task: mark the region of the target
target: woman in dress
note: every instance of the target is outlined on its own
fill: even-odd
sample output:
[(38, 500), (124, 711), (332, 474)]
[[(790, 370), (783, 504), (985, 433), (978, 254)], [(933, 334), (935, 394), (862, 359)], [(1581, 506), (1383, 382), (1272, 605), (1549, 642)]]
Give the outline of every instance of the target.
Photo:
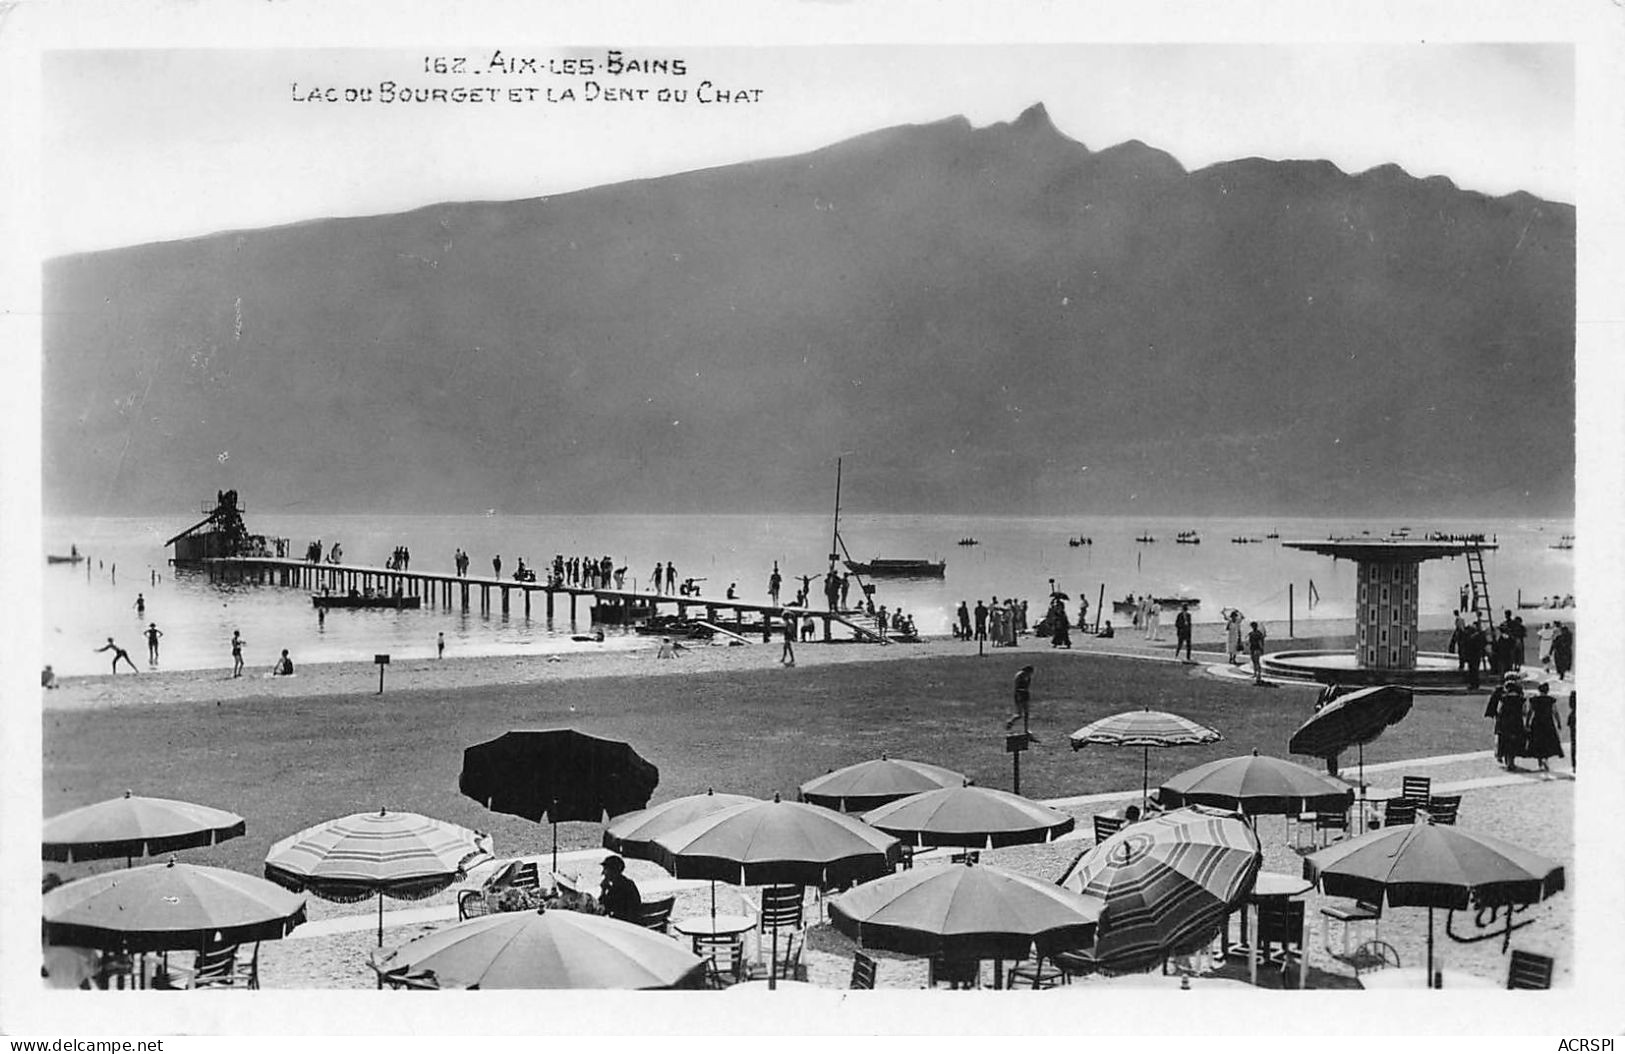
[(1492, 696), (1492, 704), (1495, 708), (1495, 730), (1496, 742), (1495, 755), (1508, 771), (1516, 771), (1515, 759), (1523, 753), (1527, 720), (1525, 697), (1516, 674), (1505, 674), (1502, 685)]
[(1231, 666), (1239, 665), (1239, 654), (1242, 649), (1243, 640), (1242, 623), (1242, 616), (1239, 610), (1231, 609), (1226, 622), (1228, 660)]
[(1563, 756), (1560, 733), (1561, 720), (1556, 711), (1556, 701), (1549, 693), (1549, 684), (1542, 683), (1537, 694), (1528, 700), (1529, 715), (1526, 741), (1520, 755), (1537, 759), (1541, 772), (1549, 772), (1548, 758)]

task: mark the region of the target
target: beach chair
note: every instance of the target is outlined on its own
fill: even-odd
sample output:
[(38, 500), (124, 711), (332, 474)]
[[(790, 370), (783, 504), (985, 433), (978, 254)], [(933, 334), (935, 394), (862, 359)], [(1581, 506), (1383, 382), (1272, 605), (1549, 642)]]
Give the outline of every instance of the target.
[(257, 942), (249, 959), (245, 962), (240, 960), (238, 944), (209, 946), (198, 952), (190, 969), (170, 967), (170, 982), (173, 987), (189, 989), (207, 989), (232, 988), (254, 990), (259, 988), (257, 972), (258, 946)]
[(1404, 776), (1401, 783), (1401, 796), (1419, 804), (1428, 802), (1431, 794), (1431, 778), (1418, 776)]
[(787, 934), (781, 930), (779, 937), (779, 954), (776, 960), (746, 964), (747, 980), (767, 980), (771, 975), (783, 980), (806, 981), (806, 969), (802, 960), (805, 946), (805, 931), (792, 931)]
[(1103, 814), (1095, 814), (1092, 819), (1096, 843), (1099, 844), (1121, 829), (1126, 823), (1125, 818), (1111, 816)]
[[(1346, 904), (1333, 904), (1321, 908), (1320, 913), (1323, 918), (1324, 946), (1327, 954), (1342, 961), (1348, 961), (1355, 953), (1350, 951), (1351, 930), (1354, 925), (1369, 922), (1373, 925), (1368, 940), (1376, 940), (1379, 934), (1382, 906), (1380, 902), (1353, 901)], [(1339, 922), (1342, 930), (1342, 953), (1333, 950), (1331, 940), (1331, 922)]]
[(758, 913), (758, 962), (762, 962), (762, 955), (773, 955), (773, 934), (776, 926), (781, 949), (788, 949), (790, 940), (802, 929), (804, 922), (805, 887), (797, 885), (763, 887)]
[(1302, 900), (1283, 900), (1271, 899), (1257, 903), (1256, 938), (1264, 962), (1280, 967), (1284, 983), (1292, 965), (1302, 963), (1304, 954), (1305, 904)]
[(1518, 950), (1512, 950), (1506, 987), (1512, 989), (1546, 990), (1550, 988), (1554, 964), (1553, 957)]
[(642, 902), (637, 921), (643, 927), (663, 933), (669, 932), (669, 921), (675, 901), (675, 893), (671, 896), (658, 900)]
[(1032, 989), (1050, 989), (1069, 982), (1068, 975), (1045, 956), (1038, 956), (1015, 964), (1009, 969), (1007, 987), (1013, 989), (1017, 987), (1019, 982), (1027, 981)]
[(1348, 837), (1350, 822), (1348, 812), (1328, 812), (1316, 813), (1313, 822), (1313, 835), (1312, 842), (1322, 847), (1331, 843), (1333, 832), (1340, 832), (1339, 839)]
[(858, 951), (854, 953), (853, 965), (849, 989), (858, 990), (872, 990), (875, 986), (877, 967), (876, 961), (862, 952)]
[(492, 910), (486, 891), (482, 889), (469, 889), (459, 893), (457, 901), (459, 922), (489, 914)]
[(738, 935), (718, 935), (696, 934), (693, 938), (693, 951), (706, 961), (706, 977), (709, 987), (716, 988), (726, 987), (743, 979), (743, 943)]
[(1404, 797), (1388, 798), (1384, 805), (1382, 826), (1387, 827), (1402, 826), (1416, 823), (1418, 805), (1416, 801)]
[(1439, 795), (1431, 798), (1425, 808), (1432, 823), (1440, 825), (1456, 825), (1462, 795)]
[(1357, 978), (1363, 974), (1391, 967), (1400, 968), (1402, 963), (1397, 950), (1389, 943), (1379, 940), (1370, 940), (1363, 943), (1347, 957), (1340, 957), (1354, 969)]

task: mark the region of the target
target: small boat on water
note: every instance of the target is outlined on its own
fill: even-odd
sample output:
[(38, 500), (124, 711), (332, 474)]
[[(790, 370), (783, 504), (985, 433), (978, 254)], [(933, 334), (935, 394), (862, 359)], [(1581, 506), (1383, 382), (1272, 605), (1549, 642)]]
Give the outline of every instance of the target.
[(1088, 546), (1092, 545), (1092, 537), (1082, 536), (1067, 539), (1069, 546), (1073, 547)]
[(933, 561), (925, 559), (903, 558), (876, 558), (866, 562), (854, 561), (849, 559), (844, 561), (845, 566), (854, 573), (877, 578), (884, 577), (945, 577), (946, 561)]
[(659, 616), (647, 622), (638, 624), (632, 628), (636, 634), (647, 636), (667, 636), (678, 639), (708, 640), (714, 636), (716, 631), (714, 626), (693, 620), (670, 616)]
[(1273, 530), (1265, 534), (1265, 539), (1278, 540), (1280, 537), (1279, 531)]
[(1260, 543), (1264, 540), (1256, 537), (1236, 536), (1230, 540), (1232, 544), (1255, 544)]
[(1189, 530), (1176, 533), (1176, 544), (1200, 544), (1201, 540), (1198, 532), (1194, 530)]
[(1559, 542), (1548, 547), (1555, 550), (1572, 550), (1574, 547), (1575, 539), (1575, 535), (1563, 535)]
[(419, 596), (371, 594), (364, 595), (317, 594), (312, 596), (314, 606), (321, 609), (344, 608), (379, 608), (403, 610), (419, 609), (423, 598)]
[[(1194, 609), (1200, 605), (1200, 598), (1173, 596), (1152, 598), (1163, 609), (1175, 608), (1184, 605)], [(1139, 601), (1131, 599), (1113, 601), (1112, 606), (1115, 613), (1128, 615), (1132, 615), (1137, 611)]]
[(1136, 537), (1135, 541), (1142, 544), (1153, 543), (1156, 541), (1155, 537), (1148, 534), (1146, 534)]
[(972, 537), (961, 538), (957, 543), (960, 546), (974, 546), (980, 544), (979, 540)]
[(49, 564), (76, 564), (85, 560), (85, 557), (75, 551), (68, 555), (47, 554), (46, 559)]

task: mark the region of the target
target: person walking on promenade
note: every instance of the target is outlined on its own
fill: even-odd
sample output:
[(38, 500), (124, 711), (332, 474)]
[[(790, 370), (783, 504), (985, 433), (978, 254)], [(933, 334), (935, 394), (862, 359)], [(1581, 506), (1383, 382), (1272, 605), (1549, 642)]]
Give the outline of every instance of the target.
[(500, 554), (494, 556), (492, 562), (494, 578), (500, 579), (502, 562)]
[(1261, 687), (1264, 683), (1261, 667), (1261, 661), (1266, 635), (1259, 623), (1255, 621), (1250, 623), (1250, 630), (1247, 636), (1247, 648), (1253, 670), (1254, 684)]
[(150, 623), (145, 633), (149, 649), (149, 665), (156, 667), (159, 662), (159, 640), (164, 634), (156, 627), (155, 623)]
[(1176, 641), (1175, 656), (1178, 657), (1181, 648), (1185, 649), (1185, 663), (1193, 663), (1192, 648), (1192, 621), (1189, 611), (1188, 604), (1181, 604), (1180, 610), (1175, 618)]
[(783, 644), (780, 658), (781, 665), (793, 667), (795, 665), (794, 644), (797, 634), (796, 626), (797, 621), (787, 608), (780, 612), (783, 620), (782, 635)]
[(1568, 674), (1573, 665), (1573, 632), (1566, 623), (1557, 622), (1552, 643), (1552, 660), (1555, 673), (1560, 680), (1567, 679)]
[(1242, 648), (1243, 641), (1242, 616), (1238, 609), (1230, 609), (1226, 619), (1226, 628), (1228, 659), (1231, 666), (1239, 665), (1239, 654)]
[(1480, 674), (1486, 643), (1484, 634), (1480, 625), (1476, 621), (1467, 627), (1462, 641), (1459, 646), (1460, 655), (1466, 664), (1467, 689), (1475, 691), (1480, 688)]
[(245, 643), (240, 636), (240, 631), (234, 629), (231, 641), (231, 650), (233, 661), (233, 678), (240, 678), (244, 665), (242, 650)]
[(1548, 758), (1563, 756), (1560, 733), (1561, 719), (1556, 711), (1556, 700), (1549, 692), (1549, 683), (1540, 683), (1537, 694), (1528, 699), (1529, 714), (1526, 743), (1520, 755), (1536, 759), (1542, 773), (1550, 773)]
[(444, 633), (440, 631), (437, 635), (437, 659), (443, 659), (445, 647)]
[(1024, 722), (1024, 728), (1029, 715), (1030, 689), (1034, 666), (1026, 665), (1021, 668), (1015, 676), (1013, 688), (1015, 711), (1007, 720), (1005, 724), (1006, 730), (1010, 730), (1018, 719)]
[(1521, 671), (1525, 663), (1527, 630), (1521, 616), (1514, 616), (1512, 620), (1511, 632), (1512, 644), (1512, 661), (1514, 669)]
[(1160, 640), (1160, 619), (1161, 611), (1160, 604), (1154, 599), (1148, 596), (1146, 600), (1145, 631), (1145, 640), (1150, 641)]
[(1047, 620), (1050, 626), (1052, 648), (1064, 647), (1071, 650), (1072, 645), (1069, 626), (1065, 609), (1064, 602), (1060, 597), (1056, 597), (1053, 601)]
[(986, 641), (988, 637), (987, 627), (989, 610), (979, 598), (974, 611), (975, 637), (976, 641)]
[(778, 563), (775, 559), (772, 571), (768, 580), (768, 593), (771, 602), (775, 605), (779, 604), (782, 585), (782, 578)]
[(121, 660), (130, 666), (131, 671), (135, 674), (139, 672), (135, 665), (124, 649), (117, 645), (112, 637), (108, 637), (105, 645), (94, 650), (98, 653), (112, 651), (112, 673), (116, 675), (118, 671), (118, 664)]
[(1490, 693), (1484, 716), (1494, 718), (1495, 742), (1495, 757), (1507, 771), (1517, 771), (1516, 758), (1523, 753), (1527, 719), (1524, 696), (1518, 674), (1510, 672), (1504, 674), (1500, 686)]

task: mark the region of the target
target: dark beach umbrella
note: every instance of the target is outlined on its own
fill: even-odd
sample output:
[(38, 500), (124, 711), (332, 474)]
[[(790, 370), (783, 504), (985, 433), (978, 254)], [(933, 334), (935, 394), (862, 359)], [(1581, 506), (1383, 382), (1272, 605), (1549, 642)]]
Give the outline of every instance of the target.
[[(655, 861), (676, 877), (707, 879), (743, 885), (811, 885), (825, 888), (879, 877), (891, 872), (902, 854), (898, 840), (848, 815), (808, 803), (779, 801), (777, 794), (773, 800), (740, 805), (715, 812), (657, 838)], [(777, 938), (776, 915), (773, 942), (776, 963)], [(776, 975), (770, 971), (770, 986), (776, 983)]]
[(1091, 744), (1116, 746), (1142, 747), (1142, 801), (1148, 796), (1149, 749), (1211, 743), (1223, 738), (1218, 731), (1179, 715), (1147, 709), (1139, 711), (1128, 711), (1100, 719), (1072, 733), (1069, 738), (1074, 751)]
[(1161, 801), (1168, 807), (1198, 804), (1239, 811), (1247, 815), (1272, 814), (1293, 815), (1308, 811), (1345, 811), (1354, 799), (1353, 791), (1347, 784), (1288, 761), (1255, 753), (1209, 762), (1192, 768), (1169, 779), (1160, 788)]
[(294, 891), (306, 890), (325, 900), (347, 903), (378, 896), (378, 942), (382, 945), (384, 897), (411, 901), (431, 896), (466, 877), (468, 868), (491, 857), (489, 835), (414, 813), (374, 813), (357, 813), (310, 827), (274, 844), (265, 856), (265, 877)]
[(1022, 959), (1036, 946), (1039, 956), (1089, 946), (1105, 904), (1044, 881), (994, 867), (973, 865), (918, 867), (860, 885), (830, 900), (830, 918), (835, 927), (863, 946), (922, 956), (941, 956), (956, 960)]
[(803, 783), (800, 788), (800, 800), (844, 812), (864, 812), (914, 794), (946, 787), (958, 787), (967, 783), (967, 777), (963, 774), (938, 766), (882, 754), (880, 758), (857, 763), (825, 774)]
[(1560, 864), (1502, 840), (1453, 826), (1439, 826), (1423, 821), (1408, 825), (1386, 827), (1336, 844), (1305, 857), (1303, 874), (1329, 896), (1388, 903), (1391, 907), (1422, 906), (1429, 908), (1427, 977), (1433, 978), (1433, 908), (1453, 909), (1523, 906), (1538, 902), (1564, 889), (1565, 873)]
[(122, 797), (74, 809), (45, 820), (42, 838), (44, 860), (68, 862), (125, 857), (128, 864), (134, 857), (170, 853), (182, 849), (208, 846), (245, 834), (246, 826), (243, 817), (219, 809), (171, 799), (135, 796), (128, 789)]
[(1263, 858), (1255, 832), (1239, 814), (1190, 805), (1130, 824), (1081, 855), (1060, 883), (1064, 888), (1105, 901), (1094, 944), (1094, 962), (1105, 973), (1146, 971), (1173, 955), (1187, 954), (1210, 943), (1232, 911), (1251, 890)]
[(375, 951), (370, 962), (382, 980), (396, 979), (442, 989), (666, 989), (703, 987), (705, 960), (663, 934), (617, 919), (565, 910), (502, 913), (474, 918), (419, 937), (397, 948)]
[(1364, 820), (1365, 782), (1363, 776), (1363, 746), (1377, 738), (1390, 726), (1404, 718), (1412, 706), (1413, 694), (1409, 686), (1381, 685), (1354, 691), (1338, 697), (1324, 706), (1295, 731), (1289, 742), (1289, 751), (1294, 754), (1331, 759), (1352, 746), (1358, 748), (1359, 785), (1362, 805), (1358, 811), (1363, 825)]
[(928, 791), (895, 801), (864, 814), (863, 821), (902, 840), (906, 844), (918, 846), (953, 846), (990, 849), (1013, 845), (1046, 842), (1074, 828), (1074, 817), (1019, 795), (993, 788), (961, 786)]
[(215, 867), (171, 862), (94, 875), (68, 882), (44, 894), (44, 935), (48, 944), (136, 952), (201, 949), (205, 946), (280, 939), (305, 920), (305, 899), (257, 876)]
[(636, 753), (628, 743), (595, 737), (572, 729), (510, 731), (493, 740), (466, 748), (458, 789), (491, 810), (516, 815), (537, 822), (547, 819), (553, 826), (553, 867), (557, 867), (557, 824), (562, 821), (602, 821), (606, 814), (612, 817), (646, 807), (659, 781), (659, 769)]

